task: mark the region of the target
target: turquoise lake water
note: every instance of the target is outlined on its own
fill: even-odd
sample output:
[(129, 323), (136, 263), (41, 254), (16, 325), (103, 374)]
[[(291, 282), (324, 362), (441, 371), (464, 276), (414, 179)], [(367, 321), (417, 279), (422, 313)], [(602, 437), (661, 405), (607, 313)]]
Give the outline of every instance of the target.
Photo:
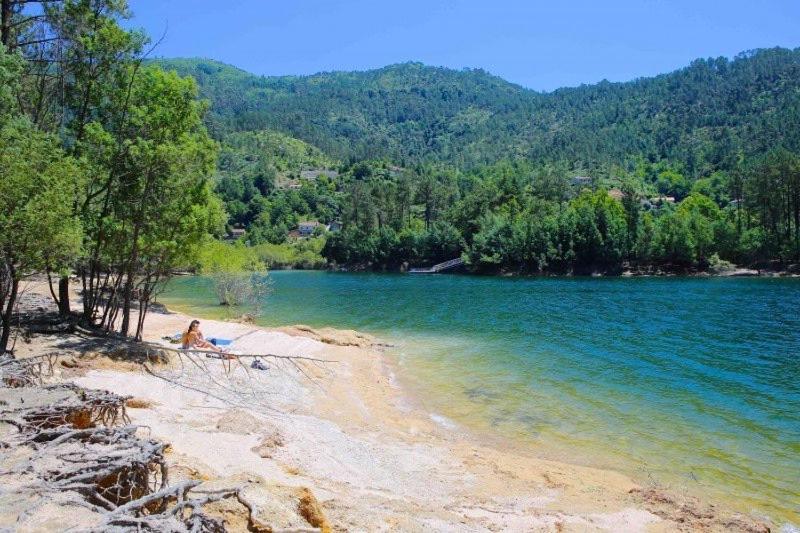
[[(778, 522), (800, 524), (800, 279), (642, 278), (501, 278), (443, 275), (358, 274), (282, 271), (271, 273), (275, 289), (259, 322), (265, 325), (303, 324), (356, 329), (377, 335), (396, 345), (389, 353), (400, 364), (401, 380), (417, 393), (425, 408), (488, 437), (531, 445), (541, 456), (620, 470), (643, 482), (722, 499), (742, 511), (768, 515)], [(160, 301), (208, 316), (220, 316), (207, 279), (179, 277)]]

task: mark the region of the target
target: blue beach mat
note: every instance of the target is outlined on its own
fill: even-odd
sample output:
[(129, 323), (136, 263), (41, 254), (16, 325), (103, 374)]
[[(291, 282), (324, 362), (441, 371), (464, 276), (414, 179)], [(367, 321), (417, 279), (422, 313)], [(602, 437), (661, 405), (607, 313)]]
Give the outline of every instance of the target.
[[(205, 339), (210, 342), (216, 346), (222, 347), (231, 345), (234, 341), (231, 339), (220, 338), (214, 337)], [(168, 340), (173, 343), (180, 343), (182, 336), (182, 332), (178, 332), (171, 337), (165, 337), (165, 340)]]
[(208, 338), (207, 340), (216, 346), (227, 346), (231, 345), (233, 341), (230, 339), (228, 339), (212, 337), (213, 338)]

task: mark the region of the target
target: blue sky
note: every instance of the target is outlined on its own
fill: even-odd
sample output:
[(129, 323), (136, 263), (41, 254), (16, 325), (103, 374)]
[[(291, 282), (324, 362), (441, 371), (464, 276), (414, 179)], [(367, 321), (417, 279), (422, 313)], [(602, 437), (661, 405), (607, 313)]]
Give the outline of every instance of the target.
[(604, 80), (620, 81), (672, 71), (699, 57), (731, 56), (748, 49), (777, 46), (800, 47), (800, 0), (622, 0), (527, 0), (182, 0), (129, 0), (135, 18), (129, 24), (145, 29), (155, 39), (167, 33), (154, 55), (168, 57), (208, 57), (238, 66), (253, 73), (269, 75), (306, 74), (332, 70), (362, 70), (410, 60), (452, 68), (479, 67), (521, 85), (542, 91)]

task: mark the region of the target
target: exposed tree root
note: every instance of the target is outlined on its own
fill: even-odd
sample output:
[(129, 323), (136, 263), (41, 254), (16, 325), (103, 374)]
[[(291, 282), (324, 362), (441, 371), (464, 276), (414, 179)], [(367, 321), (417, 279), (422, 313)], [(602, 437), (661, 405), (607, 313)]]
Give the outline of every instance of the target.
[(58, 358), (58, 354), (46, 354), (20, 360), (7, 356), (0, 355), (0, 383), (7, 387), (20, 387), (31, 386), (43, 383), (43, 378), (53, 374), (54, 366)]
[(59, 434), (67, 428), (85, 429), (100, 426), (111, 427), (130, 423), (125, 404), (128, 397), (122, 397), (107, 391), (82, 389), (72, 384), (61, 384), (38, 387), (36, 389), (44, 393), (51, 392), (57, 393), (56, 400), (44, 405), (38, 405), (29, 401), (27, 406), (17, 408), (9, 421), (20, 428), (23, 432), (35, 434), (38, 441), (49, 439), (51, 434)]
[[(226, 530), (225, 522), (204, 506), (223, 499), (242, 505), (250, 530), (264, 530), (264, 516), (254, 517), (252, 505), (241, 496), (241, 487), (203, 492), (199, 481), (192, 480), (170, 485), (164, 443), (141, 437), (140, 428), (132, 425), (126, 411), (131, 399), (107, 391), (83, 389), (72, 384), (44, 384), (54, 376), (60, 354), (48, 354), (26, 359), (0, 358), (0, 450), (12, 452), (0, 457), (0, 529), (19, 526), (18, 520), (35, 520), (37, 513), (58, 515), (55, 528), (85, 531), (173, 531), (217, 532)], [(234, 406), (258, 406), (263, 412), (281, 415), (268, 401), (274, 392), (262, 381), (265, 376), (260, 368), (252, 369), (244, 360), (259, 358), (270, 362), (269, 368), (290, 380), (305, 380), (320, 388), (319, 377), (329, 372), (326, 365), (335, 361), (298, 356), (260, 355), (236, 355), (219, 357), (215, 352), (175, 350), (147, 343), (112, 345), (108, 356), (138, 363), (143, 371), (177, 386), (196, 390)], [(298, 503), (297, 515), (313, 529), (329, 527), (314, 497), (307, 490)], [(15, 515), (2, 512), (2, 504), (10, 499), (17, 502)], [(69, 510), (77, 506), (85, 509), (77, 513)]]
[[(16, 451), (0, 462), (0, 494), (7, 497), (11, 491), (21, 501), (29, 501), (40, 507), (50, 500), (79, 505), (90, 511), (81, 529), (89, 531), (180, 531), (213, 532), (225, 531), (224, 522), (203, 512), (203, 505), (237, 495), (238, 489), (201, 492), (196, 481), (188, 481), (169, 486), (168, 470), (164, 456), (165, 443), (137, 437), (138, 427), (131, 425), (125, 410), (126, 398), (106, 391), (87, 390), (68, 384), (42, 386), (37, 384), (47, 364), (42, 361), (3, 361), (0, 367), (0, 377), (4, 386), (0, 387), (0, 447)], [(22, 514), (35, 513), (35, 507)], [(0, 523), (0, 529), (10, 525)]]

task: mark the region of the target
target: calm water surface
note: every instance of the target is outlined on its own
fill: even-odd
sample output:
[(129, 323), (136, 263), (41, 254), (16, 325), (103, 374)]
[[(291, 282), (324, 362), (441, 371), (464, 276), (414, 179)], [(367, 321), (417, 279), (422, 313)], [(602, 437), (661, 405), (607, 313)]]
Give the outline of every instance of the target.
[[(509, 279), (443, 275), (351, 274), (289, 271), (271, 273), (275, 287), (260, 323), (267, 325), (303, 324), (356, 329), (376, 334), (398, 345), (393, 354), (403, 369), (403, 380), (419, 392), (426, 408), (469, 428), (498, 438), (535, 444), (540, 455), (622, 470), (641, 480), (692, 493), (709, 493), (727, 500), (743, 511), (766, 514), (778, 521), (800, 524), (800, 279), (703, 279), (695, 278), (579, 279)], [(180, 277), (160, 300), (207, 315), (219, 314), (207, 279)]]

